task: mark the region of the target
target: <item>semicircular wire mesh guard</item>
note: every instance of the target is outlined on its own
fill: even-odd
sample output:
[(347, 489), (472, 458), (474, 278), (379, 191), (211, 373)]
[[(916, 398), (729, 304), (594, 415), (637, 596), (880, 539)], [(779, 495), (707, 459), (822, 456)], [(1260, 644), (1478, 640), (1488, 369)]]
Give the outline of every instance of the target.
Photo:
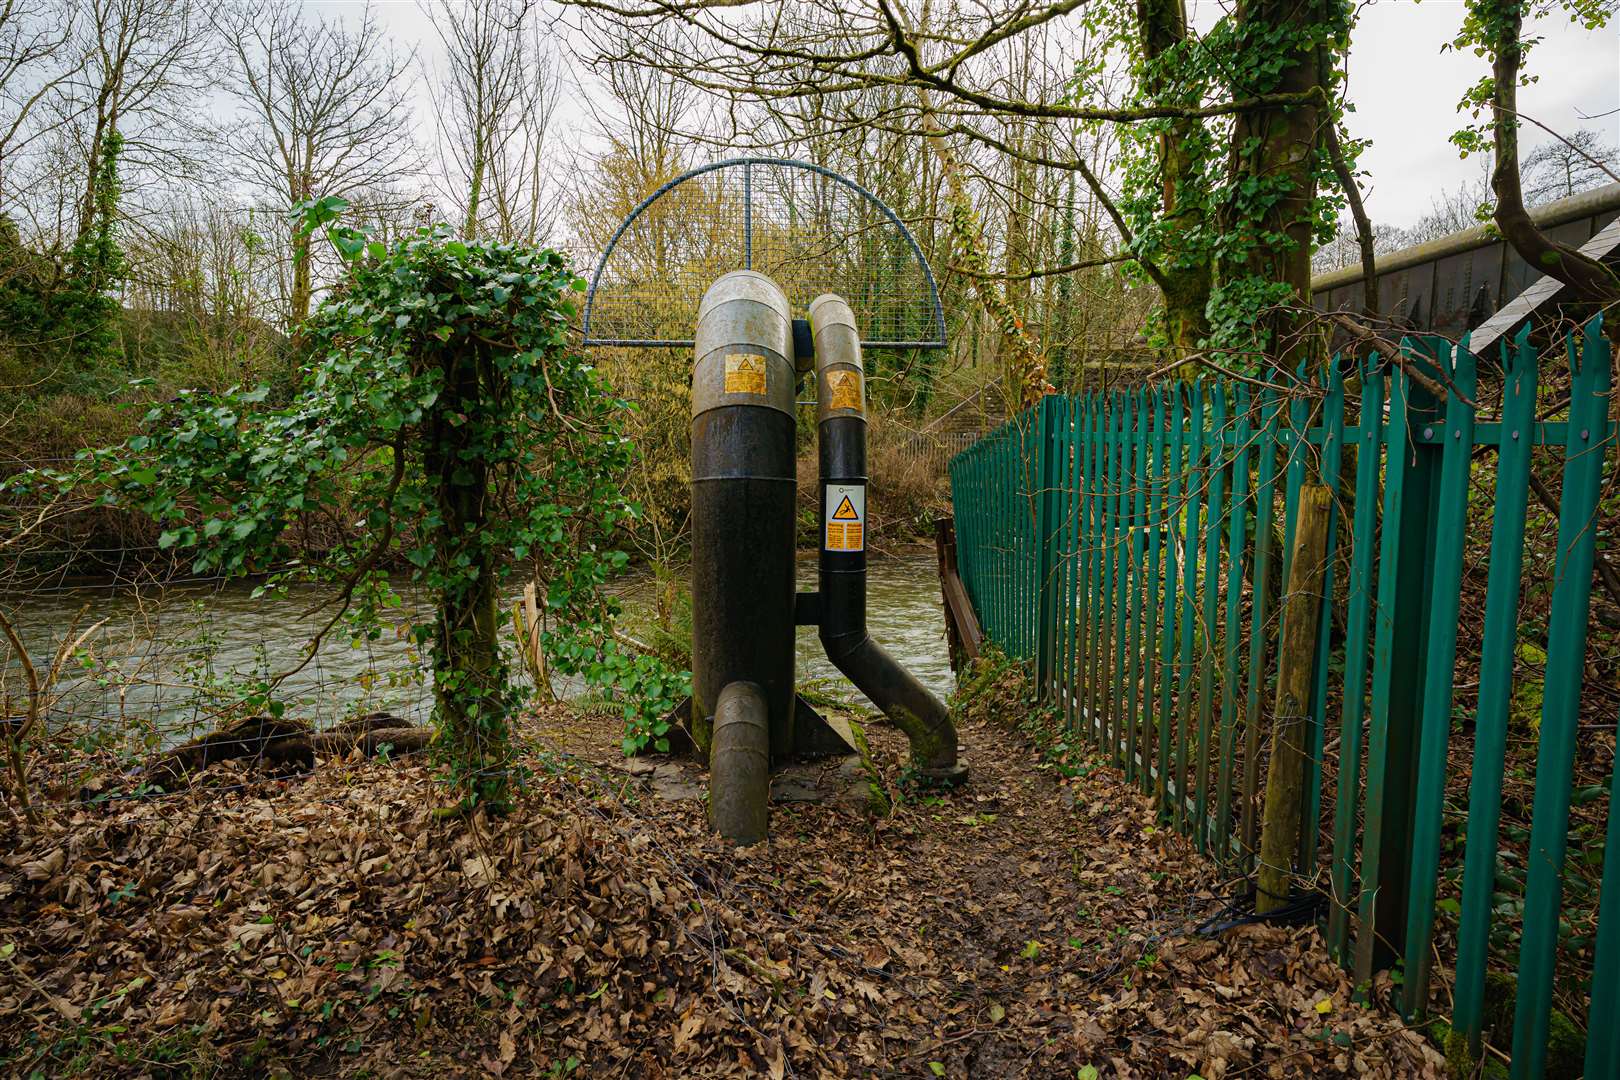
[(592, 274), (583, 314), (585, 346), (690, 347), (700, 299), (718, 277), (736, 269), (755, 269), (770, 276), (784, 289), (797, 315), (803, 316), (812, 298), (833, 291), (848, 300), (859, 322), (863, 346), (871, 348), (944, 348), (944, 318), (933, 273), (910, 231), (890, 208), (865, 188), (821, 166), (790, 159), (746, 157), (721, 161), (686, 172), (663, 185), (633, 209), (611, 237)]

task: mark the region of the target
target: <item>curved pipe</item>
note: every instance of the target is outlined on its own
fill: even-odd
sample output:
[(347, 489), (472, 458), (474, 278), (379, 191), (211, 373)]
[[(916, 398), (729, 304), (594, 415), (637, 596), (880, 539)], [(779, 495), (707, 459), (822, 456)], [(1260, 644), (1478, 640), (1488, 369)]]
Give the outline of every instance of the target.
[[(816, 360), (821, 536), (819, 559), (820, 639), (829, 659), (909, 737), (913, 767), (929, 779), (953, 783), (965, 779), (966, 769), (957, 761), (957, 735), (945, 705), (869, 636), (866, 624), (865, 488), (868, 480), (864, 377), (859, 334), (848, 302), (828, 293), (813, 301), (809, 310)], [(836, 520), (841, 510), (857, 520)]]
[(711, 822), (716, 831), (733, 844), (748, 845), (764, 839), (768, 829), (769, 755), (770, 739), (767, 704), (758, 685), (748, 682), (731, 682), (720, 691), (714, 713), (711, 758)]
[(796, 482), (794, 394), (796, 384), (790, 312), (785, 295), (769, 277), (750, 271), (735, 271), (719, 278), (705, 295), (698, 315), (692, 391), (692, 734), (701, 754), (707, 755), (720, 692), (731, 683), (753, 683), (765, 703), (772, 762), (784, 761), (794, 747), (794, 537)]

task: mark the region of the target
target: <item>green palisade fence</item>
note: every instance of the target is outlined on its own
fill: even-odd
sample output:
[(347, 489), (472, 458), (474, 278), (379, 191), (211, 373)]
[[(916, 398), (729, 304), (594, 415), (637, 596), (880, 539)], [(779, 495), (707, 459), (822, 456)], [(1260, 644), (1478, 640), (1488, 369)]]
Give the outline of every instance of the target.
[[(1453, 1030), (1477, 1055), (1488, 1033), (1501, 1049), (1510, 1036), (1514, 1078), (1545, 1076), (1553, 1027), (1585, 1024), (1584, 1075), (1620, 1078), (1620, 816), (1607, 813), (1592, 940), (1561, 942), (1581, 697), (1586, 671), (1598, 513), (1616, 437), (1610, 419), (1611, 349), (1596, 318), (1568, 341), (1568, 366), (1543, 372), (1526, 333), (1488, 361), (1439, 338), (1404, 340), (1393, 363), (1374, 355), (1281, 385), (1204, 381), (1046, 399), (954, 457), (950, 466), (961, 575), (987, 637), (1009, 655), (1032, 662), (1041, 693), (1057, 705), (1076, 736), (1159, 802), (1163, 816), (1218, 862), (1249, 875), (1256, 859), (1279, 604), (1302, 485), (1321, 482), (1334, 494), (1327, 569), (1307, 730), (1309, 757), (1297, 870), (1328, 897), (1323, 929), (1329, 950), (1363, 982), (1379, 970), (1400, 969), (1398, 1004), (1412, 1018), (1449, 1005)], [(1523, 853), (1504, 845), (1503, 802), (1519, 651), (1542, 645), (1541, 628), (1521, 621), (1527, 515), (1536, 462), (1549, 478), (1561, 470), (1553, 565), (1531, 568), (1548, 581), (1544, 680), (1535, 740), (1533, 800)], [(1458, 652), (1465, 586), (1484, 585), (1483, 623), (1467, 654)], [(1584, 1016), (1560, 1017), (1554, 999), (1568, 1011), (1570, 978), (1584, 991)], [(1458, 698), (1462, 670), (1479, 672), (1476, 693)], [(1502, 389), (1487, 415), (1477, 403), (1485, 384)], [(1465, 583), (1466, 552), (1489, 547)], [(1503, 867), (1524, 864), (1504, 889)]]

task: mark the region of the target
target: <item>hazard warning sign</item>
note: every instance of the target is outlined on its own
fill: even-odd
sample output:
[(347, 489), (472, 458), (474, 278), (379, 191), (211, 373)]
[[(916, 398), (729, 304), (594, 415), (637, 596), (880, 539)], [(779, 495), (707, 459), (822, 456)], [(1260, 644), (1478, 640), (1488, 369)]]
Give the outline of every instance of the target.
[(824, 546), (826, 550), (856, 552), (864, 550), (865, 484), (828, 484), (825, 490), (825, 525)]
[(747, 393), (763, 395), (767, 392), (766, 360), (763, 355), (736, 353), (726, 354), (724, 373), (724, 393)]
[(848, 409), (858, 411), (862, 408), (860, 376), (857, 372), (843, 370), (833, 370), (827, 376), (829, 391), (829, 408), (834, 409)]

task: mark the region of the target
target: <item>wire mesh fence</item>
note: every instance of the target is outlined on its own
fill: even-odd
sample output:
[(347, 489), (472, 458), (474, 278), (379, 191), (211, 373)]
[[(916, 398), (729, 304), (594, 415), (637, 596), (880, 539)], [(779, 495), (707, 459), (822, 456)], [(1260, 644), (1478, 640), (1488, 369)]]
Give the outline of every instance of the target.
[(911, 234), (894, 212), (864, 188), (817, 165), (784, 159), (739, 158), (690, 171), (666, 183), (634, 209), (609, 242), (593, 274), (584, 317), (585, 344), (609, 346), (691, 346), (696, 315), (703, 294), (716, 279), (730, 271), (750, 268), (768, 275), (782, 287), (797, 313), (819, 294), (832, 291), (846, 298), (856, 313), (866, 346), (941, 348), (945, 341), (943, 314), (931, 270)]

